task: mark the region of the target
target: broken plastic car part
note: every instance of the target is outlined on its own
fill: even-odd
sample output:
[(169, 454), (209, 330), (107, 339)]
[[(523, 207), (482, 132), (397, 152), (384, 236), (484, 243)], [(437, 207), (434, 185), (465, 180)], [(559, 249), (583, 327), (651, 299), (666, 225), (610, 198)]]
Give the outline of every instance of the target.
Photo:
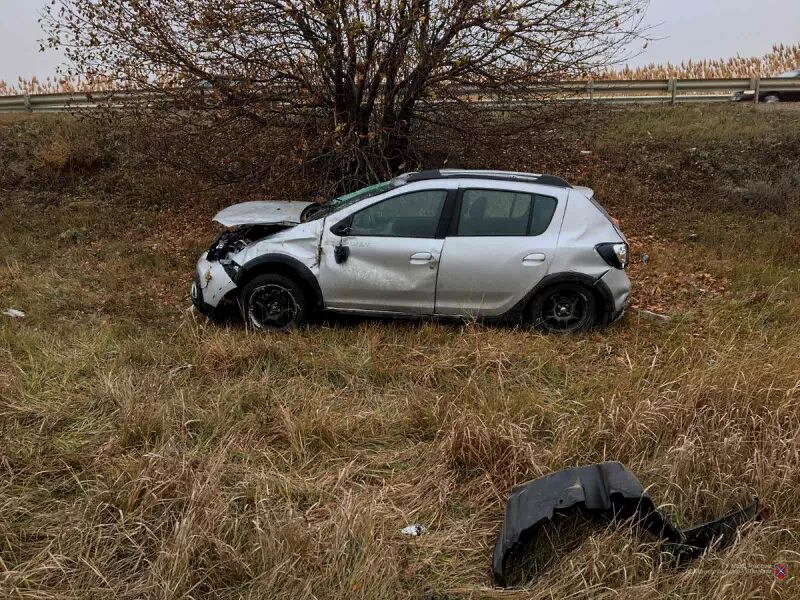
[(606, 462), (597, 464), (562, 470), (513, 488), (508, 500), (504, 522), (495, 545), (492, 568), (495, 582), (506, 588), (509, 565), (512, 561), (521, 557), (537, 538), (543, 526), (557, 515), (576, 510), (595, 514), (611, 521), (631, 519), (659, 539), (667, 541), (667, 548), (679, 562), (696, 557), (712, 545), (718, 548), (725, 547), (733, 541), (740, 526), (755, 519), (758, 514), (758, 498), (742, 509), (732, 512), (717, 520), (684, 530), (677, 529), (665, 515), (656, 509), (653, 502), (633, 473), (619, 462)]

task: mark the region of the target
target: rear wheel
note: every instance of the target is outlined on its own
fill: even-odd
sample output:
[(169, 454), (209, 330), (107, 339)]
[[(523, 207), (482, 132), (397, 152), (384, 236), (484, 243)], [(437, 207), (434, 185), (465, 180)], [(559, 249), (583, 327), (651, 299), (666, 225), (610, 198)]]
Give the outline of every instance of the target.
[(264, 274), (255, 277), (243, 288), (240, 300), (240, 304), (245, 321), (256, 330), (281, 331), (286, 331), (297, 327), (304, 323), (308, 314), (308, 308), (305, 296), (301, 287), (292, 280), (281, 275)]
[(528, 313), (528, 322), (538, 328), (548, 332), (569, 333), (584, 331), (596, 323), (597, 307), (596, 300), (592, 292), (580, 284), (567, 282), (554, 285), (546, 289), (535, 297), (529, 306)]
[(764, 98), (764, 102), (769, 103), (775, 103), (780, 102), (780, 98), (778, 94), (769, 93), (771, 94), (767, 94)]

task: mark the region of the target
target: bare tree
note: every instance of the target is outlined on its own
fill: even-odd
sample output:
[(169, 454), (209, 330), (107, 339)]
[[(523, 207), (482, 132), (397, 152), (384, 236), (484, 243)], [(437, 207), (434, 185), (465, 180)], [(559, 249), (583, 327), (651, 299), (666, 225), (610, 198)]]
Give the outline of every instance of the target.
[(43, 16), (50, 46), (64, 49), (74, 74), (113, 81), (117, 87), (151, 90), (170, 102), (156, 105), (181, 110), (202, 109), (227, 122), (245, 120), (257, 127), (304, 127), (313, 132), (314, 154), (334, 166), (339, 176), (358, 181), (383, 176), (403, 165), (413, 125), (420, 119), (436, 119), (455, 105), (480, 108), (476, 95), (498, 102), (528, 94), (530, 83), (580, 76), (605, 66), (642, 33), (641, 16), (648, 0), (54, 0)]

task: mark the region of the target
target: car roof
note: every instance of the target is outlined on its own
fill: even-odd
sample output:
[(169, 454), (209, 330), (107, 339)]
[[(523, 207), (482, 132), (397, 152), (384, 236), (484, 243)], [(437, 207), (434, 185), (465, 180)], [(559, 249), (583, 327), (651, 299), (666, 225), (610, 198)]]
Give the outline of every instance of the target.
[(494, 170), (433, 169), (432, 169), (416, 172), (407, 173), (401, 176), (409, 183), (419, 181), (443, 179), (476, 179), (510, 181), (526, 183), (533, 183), (563, 188), (572, 188), (570, 184), (562, 178), (551, 175), (521, 172)]

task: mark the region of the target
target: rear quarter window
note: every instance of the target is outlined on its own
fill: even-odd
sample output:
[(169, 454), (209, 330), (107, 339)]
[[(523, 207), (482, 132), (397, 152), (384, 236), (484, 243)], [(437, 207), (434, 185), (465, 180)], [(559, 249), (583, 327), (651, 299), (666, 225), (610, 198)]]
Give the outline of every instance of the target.
[(552, 197), (540, 195), (535, 195), (533, 214), (531, 222), (531, 226), (528, 234), (534, 236), (539, 235), (545, 232), (549, 226), (552, 220), (557, 204), (557, 200)]
[(557, 199), (547, 196), (522, 192), (484, 189), (467, 189), (463, 191), (456, 235), (464, 237), (471, 236), (535, 236), (544, 233), (551, 223), (557, 203)]

